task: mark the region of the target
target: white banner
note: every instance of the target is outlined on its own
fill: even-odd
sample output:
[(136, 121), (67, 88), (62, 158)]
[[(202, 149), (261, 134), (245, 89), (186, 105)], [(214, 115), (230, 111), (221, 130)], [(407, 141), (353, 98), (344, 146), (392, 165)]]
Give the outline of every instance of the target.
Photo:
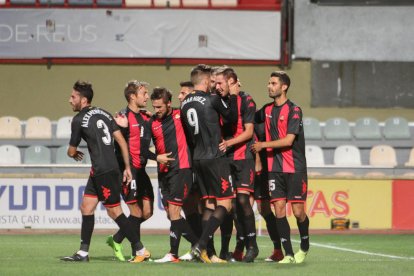
[[(55, 179), (23, 178), (21, 179), (12, 178), (8, 179), (0, 179), (0, 229), (19, 229), (27, 227), (35, 229), (80, 229), (82, 218), (79, 207), (81, 202), (87, 179)], [(169, 229), (170, 225), (160, 199), (157, 180), (152, 180), (155, 198), (154, 205), (154, 215), (142, 225), (142, 229)], [(114, 229), (118, 228), (115, 222), (108, 216), (104, 207), (99, 202), (95, 215), (95, 229)], [(122, 201), (122, 206), (126, 215), (130, 214), (127, 207)]]
[(119, 10), (87, 9), (0, 9), (0, 58), (43, 58), (47, 57), (114, 58), (179, 58), (212, 59), (277, 60), (281, 60), (281, 11), (244, 11), (164, 9), (160, 10), (138, 9)]

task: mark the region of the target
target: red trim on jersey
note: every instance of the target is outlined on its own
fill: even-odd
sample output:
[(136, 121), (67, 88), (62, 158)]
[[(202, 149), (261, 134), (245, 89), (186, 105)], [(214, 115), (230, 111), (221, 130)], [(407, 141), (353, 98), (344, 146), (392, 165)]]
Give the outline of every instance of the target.
[(182, 169), (190, 168), (189, 153), (190, 155), (189, 150), (187, 144), (185, 133), (182, 124), (181, 117), (181, 113), (179, 109), (175, 109), (177, 110), (173, 110), (172, 117), (174, 124), (177, 143), (178, 149), (179, 164), (179, 168)]
[(142, 200), (148, 201), (152, 202), (154, 200), (152, 198), (148, 197), (142, 197)]
[(132, 204), (137, 202), (137, 200), (131, 200), (124, 203), (128, 204)]
[(106, 207), (115, 207), (120, 205), (120, 203), (115, 203), (117, 204), (102, 204)]
[(224, 197), (219, 197), (221, 198), (217, 197), (216, 196), (216, 200), (221, 200), (232, 199), (236, 197), (233, 195), (232, 196)]
[(247, 188), (236, 188), (236, 191), (240, 191), (238, 190), (243, 191), (247, 191), (251, 193), (255, 192), (254, 191), (253, 189)]
[[(233, 131), (234, 135), (232, 136), (236, 137), (240, 135), (244, 130), (243, 120), (241, 112), (242, 110), (241, 106), (242, 102), (242, 97), (239, 95), (237, 95), (237, 111), (238, 113), (237, 124), (233, 125)], [(246, 142), (243, 143), (238, 145), (235, 145), (234, 157), (232, 158), (235, 160), (245, 160), (246, 158), (246, 153), (245, 155), (246, 149)]]
[(287, 198), (286, 197), (284, 198), (279, 198), (271, 199), (270, 201), (271, 203), (277, 201), (285, 200), (286, 202)]
[(184, 203), (179, 203), (171, 201), (166, 200), (168, 201), (166, 202), (172, 205), (178, 206), (182, 206), (183, 204)]
[[(289, 114), (290, 108), (288, 104), (284, 104), (280, 111), (279, 118), (277, 118), (278, 122), (277, 123), (278, 129), (279, 139), (285, 138), (287, 135), (288, 128)], [(286, 173), (293, 173), (295, 172), (295, 168), (294, 164), (292, 147), (290, 147), (286, 149), (281, 149), (282, 159), (282, 171)]]
[[(266, 141), (272, 141), (271, 132), (271, 124), (272, 114), (273, 104), (268, 104), (270, 105), (266, 106), (264, 111), (265, 115), (265, 131)], [(274, 159), (273, 148), (265, 148), (266, 152), (268, 164), (268, 171), (271, 172), (273, 167)]]
[(293, 203), (303, 203), (307, 201), (305, 200), (288, 200), (288, 202)]
[(131, 160), (132, 161), (132, 165), (136, 168), (141, 168), (140, 156), (141, 138), (141, 127), (138, 121), (137, 120), (136, 116), (131, 110), (128, 114), (129, 134), (129, 138), (128, 142)]
[[(157, 155), (161, 154), (166, 153), (166, 151), (165, 140), (162, 126), (162, 122), (158, 119), (154, 119), (152, 123), (151, 128), (153, 135), (155, 139), (154, 139), (156, 150)], [(159, 167), (159, 172), (163, 173), (168, 172), (168, 168), (166, 165), (158, 163)]]
[(98, 196), (96, 195), (84, 194), (84, 197), (94, 198), (98, 198)]

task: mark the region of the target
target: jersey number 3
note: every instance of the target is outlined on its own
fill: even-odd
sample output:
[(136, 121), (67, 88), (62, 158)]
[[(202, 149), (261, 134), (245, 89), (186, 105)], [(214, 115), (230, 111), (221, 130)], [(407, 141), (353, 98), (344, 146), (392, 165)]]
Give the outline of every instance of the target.
[(103, 120), (98, 120), (97, 122), (97, 126), (99, 129), (103, 129), (104, 136), (102, 138), (103, 143), (107, 145), (110, 145), (112, 141), (108, 126), (107, 126)]
[(189, 108), (187, 112), (187, 119), (190, 126), (194, 127), (194, 135), (197, 135), (199, 132), (199, 125), (197, 111), (193, 108)]

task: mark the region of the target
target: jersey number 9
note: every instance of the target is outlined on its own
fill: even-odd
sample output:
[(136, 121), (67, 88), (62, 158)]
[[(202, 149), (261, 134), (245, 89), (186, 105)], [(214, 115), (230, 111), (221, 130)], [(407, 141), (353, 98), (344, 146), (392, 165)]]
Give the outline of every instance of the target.
[(194, 135), (197, 135), (199, 132), (199, 127), (198, 116), (196, 110), (193, 108), (189, 108), (187, 112), (187, 119), (190, 126), (194, 127)]

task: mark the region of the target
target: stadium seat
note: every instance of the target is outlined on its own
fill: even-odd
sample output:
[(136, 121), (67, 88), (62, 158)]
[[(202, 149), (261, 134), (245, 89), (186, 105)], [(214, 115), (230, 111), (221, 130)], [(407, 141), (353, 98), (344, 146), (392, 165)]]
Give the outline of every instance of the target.
[(109, 6), (118, 7), (122, 6), (122, 0), (97, 0), (97, 6)]
[(3, 145), (1, 146), (0, 147), (0, 165), (17, 165), (21, 164), (21, 155), (20, 150), (17, 146), (11, 145)]
[(405, 164), (405, 166), (412, 167), (414, 167), (414, 147), (413, 147), (410, 152), (409, 158), (408, 160)]
[(236, 7), (238, 4), (238, 0), (211, 0), (211, 3), (213, 7)]
[(406, 119), (401, 117), (390, 117), (392, 118), (388, 118), (385, 122), (384, 131), (384, 137), (387, 139), (408, 139), (411, 137), (409, 128), (408, 123)]
[(153, 0), (155, 8), (156, 7), (178, 7), (180, 4), (180, 0)]
[(48, 148), (44, 146), (38, 145), (34, 145), (27, 148), (24, 153), (24, 163), (27, 164), (50, 164), (51, 162), (51, 150)]
[(319, 120), (310, 117), (307, 117), (303, 118), (304, 131), (305, 139), (315, 140), (319, 140), (322, 139), (321, 129)]
[(27, 120), (26, 125), (25, 134), (25, 138), (30, 139), (50, 139), (52, 136), (52, 127), (51, 122), (48, 118), (38, 116), (40, 117), (32, 117)]
[(125, 3), (126, 7), (150, 7), (151, 5), (151, 0), (125, 0)]
[(44, 6), (45, 5), (49, 5), (54, 6), (54, 5), (58, 6), (59, 5), (63, 5), (65, 4), (65, 0), (39, 0), (40, 5)]
[(308, 167), (309, 166), (324, 166), (325, 164), (323, 152), (321, 147), (313, 145), (309, 145), (305, 146), (305, 153)]
[(83, 164), (91, 164), (91, 158), (89, 152), (87, 148), (83, 148), (80, 150), (84, 153), (84, 157), (82, 161)]
[(356, 146), (350, 145), (342, 145), (338, 147), (337, 147), (334, 152), (334, 165), (343, 166), (359, 166), (362, 164), (361, 161), (361, 156), (360, 151)]
[(324, 134), (326, 139), (335, 140), (348, 140), (352, 138), (351, 133), (350, 127), (348, 122), (346, 119), (337, 117), (338, 118), (332, 118), (327, 120), (325, 126), (324, 130)]
[(10, 0), (10, 4), (13, 5), (34, 5), (36, 4), (36, 0)]
[(20, 139), (22, 136), (22, 129), (20, 120), (18, 118), (9, 116), (5, 116), (0, 118), (0, 139)]
[(93, 0), (68, 0), (68, 5), (71, 6), (92, 6), (93, 4)]
[(356, 139), (367, 140), (373, 139), (373, 140), (377, 139), (381, 139), (381, 133), (379, 125), (377, 120), (373, 118), (369, 117), (364, 117), (356, 120), (354, 130), (354, 136)]
[(0, 0), (0, 6), (5, 4), (6, 1), (4, 0)]
[(70, 138), (71, 132), (71, 124), (73, 117), (67, 116), (60, 118), (57, 123), (56, 134), (56, 138), (62, 139), (63, 138)]
[(68, 146), (62, 146), (58, 148), (56, 152), (56, 164), (83, 164), (80, 162), (78, 162), (72, 158), (70, 158), (67, 154)]
[(396, 167), (397, 163), (396, 153), (394, 148), (388, 145), (379, 145), (372, 147), (372, 148), (370, 152), (369, 164), (373, 166)]
[(208, 7), (208, 0), (182, 0), (183, 6), (186, 7)]

